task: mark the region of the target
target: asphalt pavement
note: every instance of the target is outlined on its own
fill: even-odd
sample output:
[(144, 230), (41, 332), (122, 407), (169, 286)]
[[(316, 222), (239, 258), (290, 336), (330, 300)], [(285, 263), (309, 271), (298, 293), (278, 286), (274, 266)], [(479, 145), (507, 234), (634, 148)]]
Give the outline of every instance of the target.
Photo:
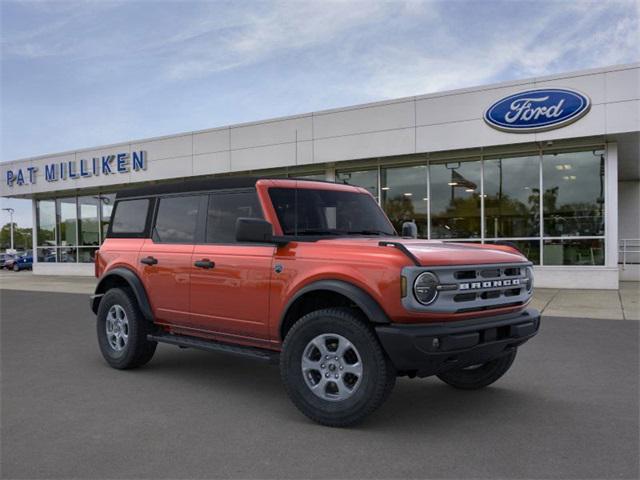
[(95, 339), (95, 323), (86, 295), (2, 290), (0, 294), (1, 375), (1, 464), (3, 478), (639, 478), (639, 322), (545, 317), (539, 335), (521, 348), (514, 366), (500, 382), (482, 391), (460, 392), (432, 378), (420, 380), (400, 379), (388, 402), (361, 426), (349, 429), (333, 429), (316, 425), (300, 414), (285, 396), (276, 367), (225, 355), (161, 346), (148, 366), (131, 372), (110, 369), (101, 358)]

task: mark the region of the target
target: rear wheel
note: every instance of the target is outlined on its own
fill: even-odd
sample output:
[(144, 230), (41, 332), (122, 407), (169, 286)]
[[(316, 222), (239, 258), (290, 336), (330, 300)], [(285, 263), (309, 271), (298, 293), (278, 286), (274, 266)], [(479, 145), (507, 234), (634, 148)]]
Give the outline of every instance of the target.
[(14, 264), (13, 267), (13, 271), (15, 272), (19, 272), (20, 270), (19, 266), (17, 265), (19, 264)]
[(499, 379), (509, 370), (515, 359), (517, 350), (513, 349), (510, 353), (485, 363), (448, 371), (437, 375), (440, 380), (458, 389), (473, 390), (483, 388), (493, 383)]
[(321, 424), (337, 427), (349, 426), (359, 422), (381, 405), (390, 393), (395, 383), (396, 373), (369, 325), (349, 308), (332, 308), (311, 312), (298, 321), (287, 334), (281, 356), (281, 374), (286, 391), (297, 408), (309, 418)]
[(147, 334), (151, 332), (151, 324), (142, 315), (132, 294), (128, 290), (117, 288), (107, 290), (99, 305), (97, 317), (97, 333), (99, 346), (103, 356), (109, 365), (117, 369), (129, 369), (139, 367), (150, 361), (156, 351), (157, 342), (147, 341)]

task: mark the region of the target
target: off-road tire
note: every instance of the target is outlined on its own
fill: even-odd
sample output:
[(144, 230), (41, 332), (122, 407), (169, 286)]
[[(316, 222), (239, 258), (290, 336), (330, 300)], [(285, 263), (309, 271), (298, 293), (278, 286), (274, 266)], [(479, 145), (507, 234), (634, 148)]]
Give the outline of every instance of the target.
[[(138, 306), (134, 296), (128, 289), (113, 288), (108, 290), (100, 302), (97, 315), (97, 334), (99, 346), (103, 357), (110, 366), (116, 369), (133, 369), (144, 365), (150, 361), (154, 354), (158, 343), (147, 340), (147, 334), (151, 333), (152, 324), (144, 318)], [(107, 337), (106, 328), (107, 314), (113, 305), (119, 305), (124, 309), (128, 322), (128, 340), (123, 350), (117, 351), (111, 346)]]
[(510, 353), (485, 363), (476, 368), (470, 369), (458, 369), (452, 370), (438, 374), (437, 377), (444, 382), (456, 388), (466, 390), (474, 390), (483, 388), (495, 382), (503, 376), (509, 369), (515, 360), (517, 349), (513, 349)]
[[(395, 384), (396, 372), (392, 364), (382, 348), (373, 330), (366, 320), (358, 312), (348, 308), (328, 308), (309, 313), (296, 322), (286, 336), (283, 346), (280, 361), (281, 376), (285, 388), (294, 405), (305, 415), (312, 420), (323, 425), (334, 427), (345, 427), (357, 424), (379, 407), (389, 396)], [(322, 334), (335, 334), (346, 338), (357, 350), (362, 362), (363, 373), (359, 386), (348, 399), (337, 401), (329, 401), (315, 395), (307, 384), (302, 371), (302, 356), (310, 341)]]

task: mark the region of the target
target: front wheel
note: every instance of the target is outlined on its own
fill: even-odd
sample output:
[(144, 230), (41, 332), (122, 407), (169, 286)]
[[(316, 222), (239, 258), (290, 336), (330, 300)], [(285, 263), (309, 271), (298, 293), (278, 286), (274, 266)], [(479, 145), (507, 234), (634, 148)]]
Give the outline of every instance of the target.
[(19, 266), (17, 265), (19, 264), (14, 264), (13, 267), (13, 271), (15, 272), (19, 272), (20, 270)]
[(156, 350), (157, 342), (147, 341), (147, 334), (150, 333), (151, 325), (142, 315), (137, 305), (135, 298), (129, 290), (114, 288), (107, 291), (99, 305), (97, 316), (97, 333), (99, 346), (103, 356), (110, 366), (117, 369), (129, 369), (141, 366), (150, 361)]
[(457, 369), (444, 372), (437, 375), (440, 380), (458, 389), (470, 390), (481, 389), (493, 383), (499, 379), (509, 370), (515, 359), (517, 351), (515, 347), (511, 352), (485, 363)]
[(298, 409), (309, 418), (321, 424), (334, 427), (350, 426), (361, 421), (385, 401), (395, 384), (396, 372), (383, 350), (371, 328), (357, 313), (347, 308), (329, 308), (309, 313), (297, 322), (288, 333), (283, 345), (280, 364), (282, 380), (289, 396)]

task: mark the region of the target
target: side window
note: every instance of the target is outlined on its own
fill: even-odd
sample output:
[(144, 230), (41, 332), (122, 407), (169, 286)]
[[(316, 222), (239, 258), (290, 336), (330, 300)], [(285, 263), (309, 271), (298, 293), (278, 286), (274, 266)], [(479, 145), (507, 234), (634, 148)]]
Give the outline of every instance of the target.
[(137, 199), (135, 200), (126, 200), (118, 201), (115, 206), (115, 212), (112, 219), (111, 232), (118, 234), (143, 234), (146, 228), (146, 220), (150, 202), (149, 199)]
[(158, 208), (153, 236), (154, 241), (162, 243), (194, 243), (200, 199), (200, 196), (194, 195), (190, 196), (167, 197), (159, 199)]
[(230, 192), (211, 194), (209, 197), (209, 203), (207, 219), (206, 238), (207, 243), (235, 243), (235, 231), (236, 221), (239, 217), (256, 218), (263, 218), (263, 214), (255, 191), (247, 191), (243, 192)]

